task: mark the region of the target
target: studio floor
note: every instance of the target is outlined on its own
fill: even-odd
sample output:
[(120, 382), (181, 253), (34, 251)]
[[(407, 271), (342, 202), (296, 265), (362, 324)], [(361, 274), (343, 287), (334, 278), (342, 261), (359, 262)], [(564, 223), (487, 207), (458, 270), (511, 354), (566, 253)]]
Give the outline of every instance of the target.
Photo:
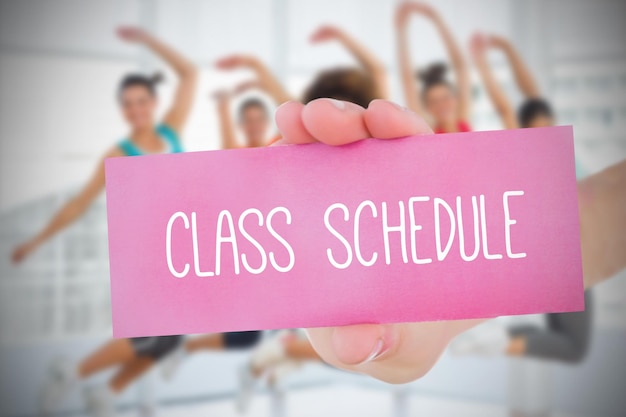
[[(256, 396), (250, 410), (245, 416), (250, 417), (308, 417), (329, 416), (390, 417), (420, 417), (427, 416), (450, 417), (503, 417), (511, 415), (502, 405), (457, 400), (441, 397), (432, 397), (415, 394), (410, 394), (403, 406), (394, 403), (393, 393), (379, 390), (333, 384), (321, 387), (292, 390), (281, 399), (275, 395), (261, 394)], [(199, 416), (208, 417), (213, 416), (228, 417), (242, 416), (236, 412), (232, 398), (215, 401), (201, 401), (183, 404), (173, 404), (162, 406), (157, 410), (156, 417), (192, 417)], [(595, 417), (593, 416), (578, 416), (554, 412), (550, 417)], [(135, 410), (120, 414), (125, 417), (138, 416)]]

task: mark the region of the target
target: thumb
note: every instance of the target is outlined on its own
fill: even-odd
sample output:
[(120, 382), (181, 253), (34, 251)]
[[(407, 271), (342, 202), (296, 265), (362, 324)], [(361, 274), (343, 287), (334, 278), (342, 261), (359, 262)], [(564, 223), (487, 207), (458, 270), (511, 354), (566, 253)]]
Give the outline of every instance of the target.
[(356, 371), (363, 365), (385, 359), (393, 355), (400, 342), (399, 325), (360, 324), (348, 326), (306, 329), (310, 342), (323, 360), (338, 368)]
[(362, 325), (357, 325), (333, 328), (330, 341), (332, 350), (339, 361), (347, 365), (357, 365), (372, 362), (382, 357), (392, 349), (396, 341), (395, 333), (392, 325), (386, 325), (364, 324)]

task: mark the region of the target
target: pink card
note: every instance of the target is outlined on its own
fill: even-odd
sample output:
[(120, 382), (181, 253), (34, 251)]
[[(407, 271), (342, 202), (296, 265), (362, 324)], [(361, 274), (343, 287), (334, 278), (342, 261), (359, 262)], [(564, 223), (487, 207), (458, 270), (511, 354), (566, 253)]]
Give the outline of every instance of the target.
[(318, 144), (107, 159), (106, 172), (111, 282), (114, 336), (126, 337), (285, 328), (477, 318), (519, 314), (578, 311), (584, 308), (572, 127), (547, 128), (421, 136), (394, 140), (367, 140), (340, 148)]

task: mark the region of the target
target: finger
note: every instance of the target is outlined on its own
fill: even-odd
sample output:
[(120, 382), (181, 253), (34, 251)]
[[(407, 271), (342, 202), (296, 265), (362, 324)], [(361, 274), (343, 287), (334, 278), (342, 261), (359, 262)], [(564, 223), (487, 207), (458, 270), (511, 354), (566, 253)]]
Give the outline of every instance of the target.
[(363, 116), (366, 127), (373, 137), (381, 139), (389, 139), (415, 135), (432, 134), (432, 130), (425, 120), (412, 111), (387, 100), (378, 99), (371, 102)]
[(324, 36), (324, 34), (323, 32), (318, 30), (311, 35), (309, 39), (310, 42), (315, 43), (320, 41), (323, 40)]
[(344, 369), (356, 371), (367, 363), (378, 361), (395, 351), (397, 347), (398, 333), (396, 325), (363, 324), (357, 325), (338, 327), (306, 329), (312, 345), (324, 360), (334, 366)]
[(366, 128), (363, 116), (365, 109), (353, 103), (337, 100), (325, 98), (321, 98), (312, 101), (306, 105), (302, 111), (302, 121), (307, 131), (317, 140), (332, 145), (341, 145), (371, 137), (371, 135)]
[(224, 69), (230, 69), (239, 65), (240, 63), (240, 57), (232, 55), (233, 56), (227, 56), (217, 60), (215, 64), (216, 67)]
[(230, 59), (228, 58), (222, 58), (224, 59), (220, 59), (215, 62), (215, 67), (222, 69), (228, 69), (226, 68), (230, 67)]
[(216, 100), (222, 100), (227, 98), (231, 95), (230, 94), (227, 90), (223, 89), (220, 89), (209, 93), (209, 97), (210, 97)]
[(278, 128), (282, 136), (280, 143), (285, 143), (300, 144), (316, 142), (316, 139), (308, 132), (303, 123), (302, 116), (303, 104), (295, 101), (290, 101), (281, 105), (276, 111), (275, 120)]
[(323, 360), (338, 368), (366, 374), (389, 383), (406, 383), (422, 377), (432, 368), (452, 337), (449, 322), (435, 322), (431, 323), (413, 323), (382, 325), (361, 325), (331, 328), (307, 329), (310, 341)]

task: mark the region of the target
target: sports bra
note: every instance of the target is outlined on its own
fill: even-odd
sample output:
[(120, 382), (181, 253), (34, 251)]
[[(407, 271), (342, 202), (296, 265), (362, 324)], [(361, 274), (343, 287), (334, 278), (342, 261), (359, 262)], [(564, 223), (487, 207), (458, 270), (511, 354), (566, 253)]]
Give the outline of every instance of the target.
[[(166, 145), (166, 150), (162, 153), (180, 153), (184, 151), (180, 140), (177, 133), (170, 127), (164, 124), (158, 124), (155, 129), (156, 133), (162, 138)], [(126, 156), (139, 156), (147, 154), (134, 144), (131, 139), (127, 138), (119, 142), (118, 146)]]
[[(460, 120), (457, 125), (457, 132), (470, 132), (473, 130), (472, 129), (469, 123), (465, 121), (461, 120)], [(433, 129), (435, 134), (438, 134), (449, 133), (444, 130), (440, 127), (436, 127)]]

